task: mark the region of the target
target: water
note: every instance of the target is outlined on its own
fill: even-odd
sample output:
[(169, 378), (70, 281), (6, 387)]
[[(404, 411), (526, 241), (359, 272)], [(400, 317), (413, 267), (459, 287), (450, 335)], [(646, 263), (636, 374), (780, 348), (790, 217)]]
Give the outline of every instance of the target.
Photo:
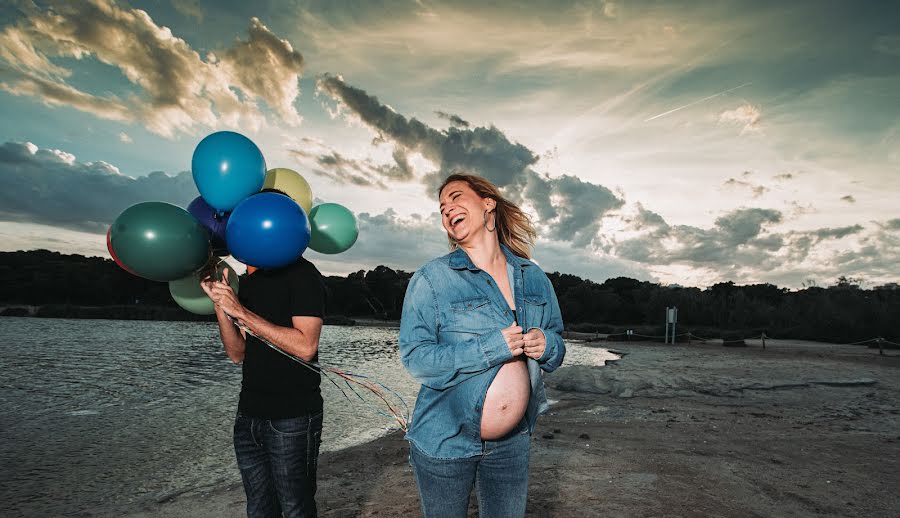
[[(233, 456), (231, 432), (242, 372), (227, 359), (218, 341), (215, 323), (44, 319), (0, 317), (0, 497), (7, 515), (74, 515), (105, 510), (123, 510), (184, 493), (241, 483)], [(325, 326), (320, 339), (320, 361), (373, 377), (400, 394), (412, 410), (418, 386), (402, 367), (397, 350), (397, 329)], [(396, 424), (364, 405), (350, 403), (324, 378), (322, 385), (326, 408), (322, 450), (334, 450), (365, 442), (396, 428)], [(604, 350), (569, 344), (566, 364), (600, 365), (610, 355)]]

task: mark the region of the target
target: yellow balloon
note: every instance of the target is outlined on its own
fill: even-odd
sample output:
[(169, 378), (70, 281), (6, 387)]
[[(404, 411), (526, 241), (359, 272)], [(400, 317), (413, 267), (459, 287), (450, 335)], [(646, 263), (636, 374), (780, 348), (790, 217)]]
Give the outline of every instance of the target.
[(310, 185), (300, 174), (292, 170), (285, 168), (274, 168), (269, 170), (266, 174), (262, 190), (271, 189), (276, 190), (281, 192), (288, 196), (298, 203), (308, 215), (311, 209), (313, 197)]

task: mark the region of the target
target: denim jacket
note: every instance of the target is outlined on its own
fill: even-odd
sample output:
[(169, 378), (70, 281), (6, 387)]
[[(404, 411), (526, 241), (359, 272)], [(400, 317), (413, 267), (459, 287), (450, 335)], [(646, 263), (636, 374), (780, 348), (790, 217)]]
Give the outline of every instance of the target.
[[(449, 254), (431, 261), (419, 269), (410, 280), (403, 305), (399, 341), (402, 363), (421, 384), (407, 438), (422, 452), (432, 457), (449, 459), (475, 456), (482, 452), (480, 429), (482, 408), (488, 388), (502, 365), (513, 357), (500, 331), (513, 323), (513, 314), (492, 276), (475, 266), (463, 249), (458, 249)], [(529, 432), (533, 432), (536, 419), (549, 408), (541, 371), (551, 372), (561, 365), (566, 351), (562, 337), (563, 324), (555, 292), (545, 273), (531, 261), (516, 256), (506, 246), (501, 245), (507, 261), (519, 324), (525, 330), (540, 329), (545, 337), (545, 353), (537, 360), (527, 358), (531, 392), (526, 414)]]

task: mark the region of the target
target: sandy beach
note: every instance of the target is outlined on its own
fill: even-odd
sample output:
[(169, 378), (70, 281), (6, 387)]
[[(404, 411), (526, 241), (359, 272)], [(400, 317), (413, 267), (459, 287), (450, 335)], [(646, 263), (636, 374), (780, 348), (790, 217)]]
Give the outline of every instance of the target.
[[(546, 378), (554, 407), (539, 419), (533, 443), (527, 517), (621, 516), (626, 517), (670, 516), (675, 517), (827, 516), (900, 517), (900, 384), (900, 355), (894, 350), (881, 357), (876, 349), (809, 342), (768, 340), (764, 351), (758, 341), (748, 341), (748, 347), (734, 348), (712, 343), (674, 346), (657, 344), (597, 342), (622, 354), (622, 359), (603, 367), (565, 366)], [(402, 434), (396, 433), (357, 447), (321, 455), (318, 500), (321, 517), (420, 516), (417, 495)], [(237, 487), (181, 497), (133, 512), (132, 518), (195, 517), (237, 517), (245, 515), (243, 489)], [(470, 516), (477, 516), (473, 501)]]

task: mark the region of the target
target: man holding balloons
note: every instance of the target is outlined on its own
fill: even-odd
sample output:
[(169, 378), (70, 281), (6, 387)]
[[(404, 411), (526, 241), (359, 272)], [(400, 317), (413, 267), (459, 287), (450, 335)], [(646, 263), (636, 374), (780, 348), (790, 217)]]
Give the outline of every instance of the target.
[[(234, 426), (234, 446), (247, 498), (247, 516), (315, 516), (316, 469), (322, 431), (323, 401), (320, 392), (320, 374), (293, 360), (264, 344), (260, 338), (289, 354), (310, 362), (317, 361), (319, 338), (324, 317), (325, 287), (320, 274), (313, 264), (302, 258), (283, 268), (257, 270), (240, 282), (240, 298), (225, 281), (209, 280), (202, 285), (215, 304), (222, 341), (229, 358), (236, 363), (243, 363), (243, 376), (238, 411)], [(236, 320), (251, 331), (247, 335), (237, 329), (231, 319)]]
[[(235, 451), (247, 497), (247, 516), (315, 517), (316, 468), (321, 437), (323, 412), (319, 372), (300, 362), (316, 362), (325, 311), (326, 289), (321, 273), (302, 255), (308, 247), (321, 253), (334, 254), (350, 249), (359, 235), (355, 216), (341, 204), (325, 203), (312, 208), (312, 191), (303, 176), (291, 170), (280, 168), (267, 171), (261, 150), (246, 136), (225, 130), (209, 135), (199, 143), (192, 157), (192, 174), (200, 195), (185, 209), (161, 202), (143, 202), (128, 208), (114, 221), (106, 237), (110, 256), (126, 271), (151, 280), (167, 282), (174, 301), (192, 313), (216, 315), (225, 352), (233, 362), (242, 364), (242, 384), (234, 431)], [(241, 280), (219, 256), (230, 255), (248, 266), (248, 275)]]

